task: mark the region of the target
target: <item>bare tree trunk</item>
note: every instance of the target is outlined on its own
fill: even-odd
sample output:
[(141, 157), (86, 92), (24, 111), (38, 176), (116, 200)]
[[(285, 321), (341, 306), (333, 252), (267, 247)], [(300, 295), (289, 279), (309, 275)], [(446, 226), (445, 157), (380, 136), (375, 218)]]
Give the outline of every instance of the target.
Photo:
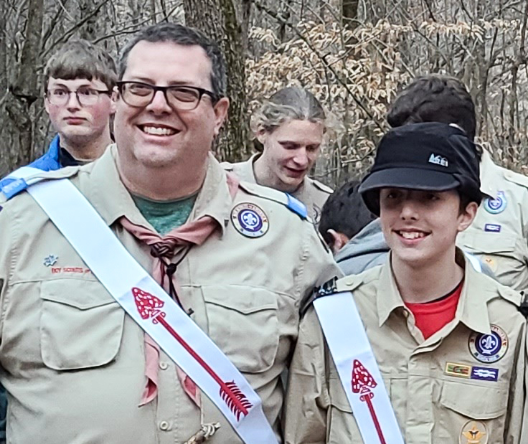
[[(244, 5), (233, 3), (233, 0), (183, 0), (187, 25), (197, 28), (219, 43), (224, 53), (227, 66), (228, 83), (227, 94), (231, 102), (229, 116), (218, 142), (217, 155), (220, 160), (238, 161), (246, 159), (249, 155), (249, 135), (248, 117), (245, 84), (246, 79), (245, 70), (245, 48), (247, 48), (247, 23), (241, 24), (237, 16), (237, 8)], [(246, 4), (244, 19), (249, 21), (249, 11)]]
[(357, 19), (359, 3), (359, 0), (342, 0), (342, 11), (343, 25), (347, 28), (351, 30), (355, 29), (357, 26)]
[(33, 139), (31, 112), (31, 105), (37, 100), (39, 93), (37, 86), (37, 73), (34, 67), (39, 65), (43, 16), (43, 0), (28, 0), (27, 20), (25, 28), (26, 32), (18, 67), (11, 83), (3, 105), (7, 118), (4, 124), (9, 128), (6, 132), (9, 137), (4, 137), (2, 152), (5, 159), (7, 168), (11, 170), (30, 161), (32, 157)]

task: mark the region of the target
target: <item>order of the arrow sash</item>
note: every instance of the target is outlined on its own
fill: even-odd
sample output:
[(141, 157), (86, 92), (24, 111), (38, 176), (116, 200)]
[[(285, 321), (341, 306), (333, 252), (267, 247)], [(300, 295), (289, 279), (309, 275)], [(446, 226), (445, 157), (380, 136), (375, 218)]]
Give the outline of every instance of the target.
[(365, 444), (405, 444), (378, 366), (351, 292), (343, 292), (316, 298), (313, 304), (343, 387)]
[(246, 444), (277, 444), (277, 439), (263, 412), (261, 400), (244, 377), (213, 342), (170, 297), (164, 290), (130, 254), (80, 191), (67, 179), (60, 179), (41, 181), (31, 179), (25, 186), (24, 178), (41, 171), (26, 167), (15, 172), (11, 177), (19, 178), (24, 182), (23, 186), (48, 215), (50, 219), (74, 248), (100, 282), (124, 309), (139, 325), (200, 388), (220, 410)]

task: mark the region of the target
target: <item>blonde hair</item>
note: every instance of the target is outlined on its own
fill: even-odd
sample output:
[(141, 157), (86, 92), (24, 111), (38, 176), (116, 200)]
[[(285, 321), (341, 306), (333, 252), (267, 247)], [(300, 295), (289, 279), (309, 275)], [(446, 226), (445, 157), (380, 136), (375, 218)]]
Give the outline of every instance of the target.
[(251, 129), (255, 135), (262, 130), (271, 133), (285, 122), (289, 120), (307, 120), (325, 125), (326, 116), (323, 107), (313, 94), (303, 88), (296, 86), (284, 88), (276, 92), (267, 100), (262, 105), (253, 115), (251, 121)]

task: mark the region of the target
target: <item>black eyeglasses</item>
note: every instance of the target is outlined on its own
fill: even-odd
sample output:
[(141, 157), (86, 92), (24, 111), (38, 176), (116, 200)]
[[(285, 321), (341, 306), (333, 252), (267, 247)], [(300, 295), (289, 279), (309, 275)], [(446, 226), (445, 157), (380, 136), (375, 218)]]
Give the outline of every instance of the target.
[(46, 97), (51, 104), (59, 106), (67, 105), (71, 94), (75, 94), (78, 101), (81, 106), (93, 106), (98, 102), (101, 94), (107, 95), (111, 95), (111, 91), (105, 90), (98, 90), (87, 87), (81, 87), (74, 91), (69, 90), (66, 88), (61, 87), (59, 88), (54, 88), (47, 91)]
[(125, 103), (133, 107), (145, 107), (149, 105), (158, 91), (162, 92), (168, 104), (175, 109), (184, 110), (194, 110), (198, 105), (203, 95), (209, 96), (214, 104), (220, 100), (218, 96), (212, 92), (198, 87), (174, 85), (175, 86), (157, 86), (135, 81), (116, 82), (122, 98)]

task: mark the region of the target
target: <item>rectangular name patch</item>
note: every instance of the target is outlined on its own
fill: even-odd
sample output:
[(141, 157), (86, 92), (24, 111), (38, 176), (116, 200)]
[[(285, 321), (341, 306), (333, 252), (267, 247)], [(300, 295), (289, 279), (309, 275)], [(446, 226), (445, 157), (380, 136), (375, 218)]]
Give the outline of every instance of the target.
[(457, 377), (469, 379), (471, 375), (472, 366), (462, 364), (454, 363), (446, 363), (445, 372), (446, 375)]
[(485, 229), (486, 232), (497, 232), (497, 233), (501, 231), (501, 225), (497, 224), (486, 224), (484, 229)]
[(479, 380), (494, 381), (496, 382), (498, 380), (499, 370), (495, 368), (488, 368), (473, 366), (471, 373), (471, 379)]

